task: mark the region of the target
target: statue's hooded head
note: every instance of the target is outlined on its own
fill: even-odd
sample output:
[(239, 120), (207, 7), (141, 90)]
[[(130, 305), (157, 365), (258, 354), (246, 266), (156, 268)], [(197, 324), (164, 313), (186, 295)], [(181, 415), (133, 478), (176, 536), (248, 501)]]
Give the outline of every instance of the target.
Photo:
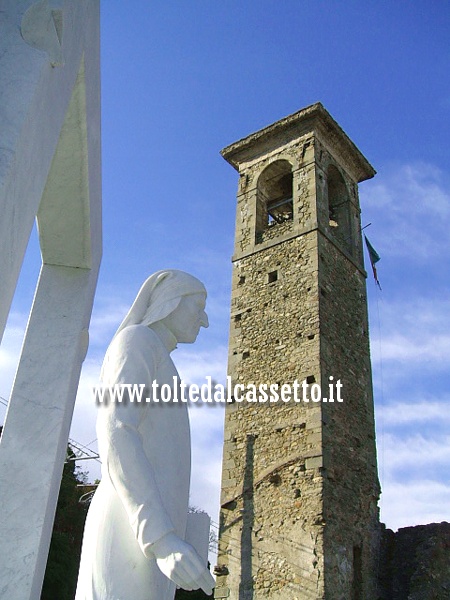
[(195, 277), (183, 271), (173, 269), (156, 272), (145, 281), (128, 313), (117, 330), (116, 335), (123, 329), (129, 326), (139, 324), (149, 326), (168, 317), (177, 308), (183, 297), (195, 294), (206, 294), (205, 286)]

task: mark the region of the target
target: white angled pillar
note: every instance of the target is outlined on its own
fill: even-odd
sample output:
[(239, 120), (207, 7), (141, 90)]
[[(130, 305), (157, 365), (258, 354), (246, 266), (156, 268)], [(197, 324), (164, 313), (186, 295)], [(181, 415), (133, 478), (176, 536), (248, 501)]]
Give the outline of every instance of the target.
[(4, 260), (0, 261), (0, 336), (3, 331), (33, 222), (37, 218), (42, 258), (42, 267), (7, 413), (0, 449), (0, 598), (11, 600), (39, 600), (80, 371), (87, 348), (89, 323), (101, 256), (101, 206), (99, 0), (68, 0), (50, 5), (47, 0), (5, 0), (2, 4), (2, 34), (0, 38), (0, 87), (1, 91), (0, 126), (3, 138), (0, 153), (0, 253)]

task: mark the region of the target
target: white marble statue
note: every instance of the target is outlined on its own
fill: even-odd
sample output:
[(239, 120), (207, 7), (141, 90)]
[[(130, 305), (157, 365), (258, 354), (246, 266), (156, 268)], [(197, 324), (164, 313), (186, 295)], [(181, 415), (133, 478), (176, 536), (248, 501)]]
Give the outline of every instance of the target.
[[(76, 600), (173, 600), (176, 586), (189, 590), (201, 588), (209, 595), (214, 585), (214, 580), (194, 548), (184, 541), (188, 508), (190, 473), (190, 432), (186, 403), (126, 403), (110, 402), (99, 406), (97, 428), (102, 469), (102, 479), (91, 504), (86, 522)], [(116, 384), (146, 384), (150, 396), (152, 381), (173, 386), (173, 377), (179, 375), (169, 355), (179, 343), (194, 343), (201, 328), (209, 325), (205, 311), (206, 291), (202, 283), (187, 273), (176, 270), (159, 271), (147, 279), (108, 348), (102, 368), (101, 381), (104, 386)]]

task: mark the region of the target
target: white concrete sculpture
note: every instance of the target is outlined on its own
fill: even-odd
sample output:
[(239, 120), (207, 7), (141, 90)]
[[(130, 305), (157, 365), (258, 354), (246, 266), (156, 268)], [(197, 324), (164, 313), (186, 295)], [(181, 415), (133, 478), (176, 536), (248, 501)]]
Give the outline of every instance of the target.
[(47, 0), (2, 0), (0, 14), (0, 333), (1, 339), (34, 220), (37, 216), (42, 266), (6, 417), (0, 448), (0, 598), (11, 600), (39, 600), (46, 563), (80, 370), (87, 348), (89, 323), (101, 255), (101, 202), (99, 0), (56, 0), (50, 6)]
[(179, 381), (178, 374), (170, 356), (178, 343), (194, 343), (201, 327), (208, 327), (208, 320), (205, 311), (206, 291), (202, 283), (189, 274), (174, 269), (154, 273), (144, 284), (107, 350), (102, 369), (101, 381), (103, 386), (122, 384), (144, 384), (149, 402), (108, 402), (99, 406), (97, 428), (102, 469), (102, 479), (91, 504), (86, 522), (76, 600), (173, 600), (176, 585), (188, 590), (200, 588), (210, 594), (215, 583), (204, 562), (185, 540), (190, 478), (190, 433), (187, 407), (185, 403), (155, 401), (151, 383), (174, 386), (174, 377)]

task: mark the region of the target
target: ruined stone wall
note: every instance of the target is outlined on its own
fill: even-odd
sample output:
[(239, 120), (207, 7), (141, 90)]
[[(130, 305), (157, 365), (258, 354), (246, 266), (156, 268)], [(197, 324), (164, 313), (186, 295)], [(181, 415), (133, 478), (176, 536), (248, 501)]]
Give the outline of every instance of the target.
[(450, 600), (450, 524), (446, 522), (411, 527), (401, 528), (395, 533), (390, 530), (385, 530), (383, 536), (383, 553), (381, 557), (383, 569), (380, 575), (384, 590), (383, 598), (390, 600)]

